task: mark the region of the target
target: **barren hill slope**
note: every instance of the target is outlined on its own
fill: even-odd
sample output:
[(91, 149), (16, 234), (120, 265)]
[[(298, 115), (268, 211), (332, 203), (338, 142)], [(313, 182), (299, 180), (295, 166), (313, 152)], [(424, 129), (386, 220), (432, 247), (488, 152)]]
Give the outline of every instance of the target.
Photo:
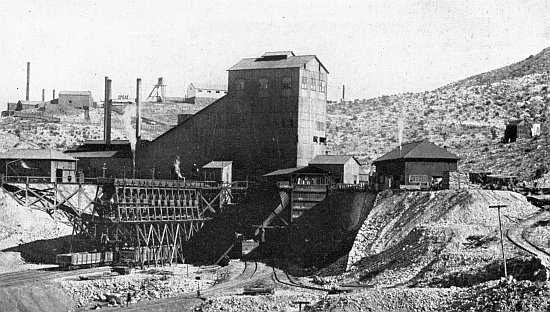
[[(442, 146), (446, 146), (463, 159), (459, 164), (461, 170), (492, 170), (496, 173), (518, 174), (525, 178), (530, 178), (536, 169), (536, 160), (545, 157), (549, 151), (546, 136), (535, 142), (523, 142), (506, 145), (500, 143), (503, 137), (506, 121), (512, 118), (536, 118), (544, 124), (550, 99), (550, 75), (546, 69), (550, 67), (550, 49), (545, 49), (540, 53), (521, 62), (494, 71), (469, 78), (432, 91), (392, 95), (354, 102), (350, 104), (328, 104), (328, 130), (329, 150), (333, 153), (355, 154), (368, 163), (390, 150), (398, 145), (398, 121), (400, 117), (404, 122), (403, 141), (411, 141), (426, 138)], [(525, 163), (517, 165), (517, 155), (524, 155)], [(499, 162), (499, 166), (494, 166), (495, 160)]]

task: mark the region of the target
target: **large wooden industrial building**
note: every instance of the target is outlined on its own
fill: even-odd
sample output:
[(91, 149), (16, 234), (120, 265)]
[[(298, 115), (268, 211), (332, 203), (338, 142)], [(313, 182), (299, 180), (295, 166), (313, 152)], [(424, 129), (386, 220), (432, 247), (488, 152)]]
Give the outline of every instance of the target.
[(243, 59), (228, 70), (228, 94), (154, 140), (139, 147), (137, 153), (137, 164), (140, 169), (156, 168), (160, 178), (174, 177), (174, 163), (179, 155), (181, 172), (186, 176), (212, 161), (232, 161), (234, 180), (259, 176), (277, 169), (301, 166), (305, 166), (317, 155), (325, 154), (326, 142), (326, 110), (327, 70), (315, 55), (305, 55), (297, 56), (291, 52), (270, 52), (256, 58)]

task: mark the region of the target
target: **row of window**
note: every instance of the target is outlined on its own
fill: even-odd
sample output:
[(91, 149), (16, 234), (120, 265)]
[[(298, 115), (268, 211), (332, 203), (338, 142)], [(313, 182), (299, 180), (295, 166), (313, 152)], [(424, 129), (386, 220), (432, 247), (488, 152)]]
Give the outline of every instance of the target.
[[(313, 78), (303, 77), (302, 80), (302, 89), (309, 89), (315, 91), (326, 92), (326, 82), (324, 81)], [(258, 90), (269, 90), (269, 78), (258, 78)], [(291, 77), (283, 77), (281, 81), (281, 89), (286, 90), (292, 89), (292, 81)], [(246, 79), (235, 79), (235, 90), (240, 91), (245, 90), (246, 84)]]
[(326, 137), (321, 137), (313, 136), (313, 141), (314, 143), (318, 143), (321, 144), (326, 145)]
[[(212, 93), (213, 90), (207, 90), (197, 89), (198, 92), (202, 92), (206, 91), (208, 93)], [(227, 94), (227, 91), (224, 91), (216, 90), (215, 93), (219, 93), (218, 94), (223, 92), (223, 94)]]
[(321, 80), (318, 80), (314, 78), (302, 77), (302, 86), (301, 84), (302, 89), (310, 89), (310, 90), (322, 92), (326, 92), (326, 82)]

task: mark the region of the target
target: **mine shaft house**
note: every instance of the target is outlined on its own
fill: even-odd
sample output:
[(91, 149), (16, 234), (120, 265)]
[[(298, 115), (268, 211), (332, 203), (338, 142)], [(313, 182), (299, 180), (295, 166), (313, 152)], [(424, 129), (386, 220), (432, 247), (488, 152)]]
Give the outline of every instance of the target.
[(47, 149), (15, 149), (0, 154), (0, 165), (3, 170), (2, 175), (10, 179), (20, 179), (26, 177), (31, 177), (35, 179), (39, 178), (45, 181), (52, 182), (76, 182), (75, 176), (76, 174), (76, 159), (70, 156), (55, 150)]
[(178, 157), (181, 161), (181, 173), (187, 175), (211, 161), (232, 161), (234, 181), (260, 176), (278, 169), (305, 166), (317, 155), (325, 154), (326, 142), (326, 110), (327, 70), (315, 55), (296, 55), (292, 52), (269, 52), (260, 57), (243, 59), (228, 70), (228, 93), (219, 99), (173, 128), (137, 150), (137, 166), (143, 169), (156, 167), (156, 172), (164, 172), (159, 178), (168, 178), (174, 169), (173, 163)]
[(390, 188), (394, 189), (405, 188), (427, 188), (431, 187), (444, 188), (448, 188), (449, 172), (456, 171), (459, 158), (458, 156), (426, 140), (403, 144), (401, 148), (397, 147), (374, 161), (377, 179), (376, 181), (377, 187), (385, 189)]

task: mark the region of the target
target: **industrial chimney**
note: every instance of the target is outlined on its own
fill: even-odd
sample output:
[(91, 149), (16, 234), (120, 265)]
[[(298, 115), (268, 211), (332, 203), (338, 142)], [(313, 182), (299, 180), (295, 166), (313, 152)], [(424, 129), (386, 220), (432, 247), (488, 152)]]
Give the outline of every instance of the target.
[(55, 100), (55, 89), (53, 89), (52, 92), (52, 100)]
[(42, 102), (45, 102), (45, 89), (42, 89)]
[(345, 85), (343, 85), (342, 88), (342, 102), (346, 101), (345, 100)]
[(111, 142), (111, 82), (112, 82), (106, 75), (105, 80), (105, 86), (104, 109), (104, 138), (105, 144), (107, 148), (110, 148)]
[(140, 101), (141, 83), (141, 79), (137, 77), (136, 90), (136, 100), (135, 98), (136, 106), (136, 142), (139, 142), (141, 135), (141, 112)]
[(29, 96), (30, 78), (30, 62), (27, 62), (27, 72), (26, 89), (26, 101), (29, 101)]

